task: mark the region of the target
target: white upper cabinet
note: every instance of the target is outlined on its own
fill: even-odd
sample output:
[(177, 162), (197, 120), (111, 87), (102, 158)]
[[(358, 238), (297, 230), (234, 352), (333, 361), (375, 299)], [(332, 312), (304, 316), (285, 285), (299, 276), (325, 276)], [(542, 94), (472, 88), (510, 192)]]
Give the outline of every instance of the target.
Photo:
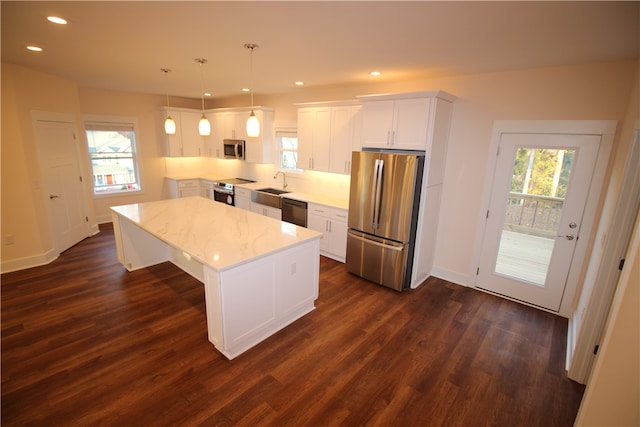
[(350, 174), (351, 151), (360, 149), (360, 106), (352, 102), (341, 102), (298, 104), (298, 164), (301, 169), (346, 174)]
[(347, 105), (342, 106), (332, 107), (331, 114), (331, 134), (330, 165), (329, 172), (344, 174), (350, 174), (351, 170), (351, 152), (360, 150), (361, 114), (360, 116), (361, 105)]
[(450, 103), (454, 101), (456, 97), (441, 91), (433, 91), (429, 92), (415, 92), (402, 94), (384, 95), (370, 95), (357, 97), (362, 103), (362, 147), (381, 148), (405, 150), (428, 150), (428, 146), (433, 130), (434, 123), (437, 119), (439, 101)]
[(163, 130), (166, 157), (188, 157), (203, 156), (219, 158), (224, 158), (223, 139), (237, 139), (246, 141), (246, 151), (245, 160), (254, 163), (268, 163), (272, 162), (274, 110), (262, 107), (255, 107), (254, 111), (260, 123), (261, 129), (260, 136), (255, 138), (246, 136), (246, 123), (251, 111), (251, 107), (206, 110), (205, 114), (211, 124), (211, 136), (200, 136), (198, 132), (198, 123), (202, 115), (202, 111), (187, 109), (168, 109), (164, 106), (161, 110), (161, 122), (163, 127), (168, 112), (176, 122), (176, 135), (166, 135)]
[(329, 171), (330, 151), (331, 115), (330, 107), (307, 107), (298, 109), (298, 166), (303, 169), (308, 170), (325, 171)]
[[(194, 110), (172, 109), (162, 108), (161, 113), (162, 136), (164, 134), (165, 150), (166, 157), (196, 157), (205, 155), (205, 137), (199, 135), (198, 130), (198, 123), (202, 113)], [(176, 133), (173, 135), (166, 135), (164, 131), (164, 121), (169, 114), (176, 123)]]
[(182, 157), (195, 157), (204, 156), (205, 137), (200, 135), (198, 129), (198, 124), (202, 115), (202, 112), (180, 111), (182, 142)]
[[(274, 157), (273, 154), (274, 146), (273, 142), (274, 134), (274, 111), (270, 109), (255, 107), (254, 112), (260, 124), (260, 135), (257, 137), (245, 137), (246, 142), (245, 151), (246, 149), (245, 161), (252, 163), (271, 163)], [(249, 116), (251, 109), (247, 109), (242, 112), (241, 119), (243, 128), (246, 136), (246, 122)]]

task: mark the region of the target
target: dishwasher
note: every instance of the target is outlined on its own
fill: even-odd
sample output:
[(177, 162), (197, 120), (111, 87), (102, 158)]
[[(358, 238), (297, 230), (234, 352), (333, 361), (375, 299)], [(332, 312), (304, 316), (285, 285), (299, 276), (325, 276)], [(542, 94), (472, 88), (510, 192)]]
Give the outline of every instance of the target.
[(307, 227), (307, 203), (305, 202), (287, 198), (283, 197), (281, 201), (282, 217), (282, 221), (288, 222), (303, 227)]

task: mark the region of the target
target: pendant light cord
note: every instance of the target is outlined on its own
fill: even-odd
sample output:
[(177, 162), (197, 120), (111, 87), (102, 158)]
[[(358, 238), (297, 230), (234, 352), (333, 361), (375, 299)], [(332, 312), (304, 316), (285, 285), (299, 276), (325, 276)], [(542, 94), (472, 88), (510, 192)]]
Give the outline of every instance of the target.
[(165, 75), (165, 90), (166, 94), (167, 108), (170, 108), (168, 90), (168, 73), (172, 71), (170, 69), (162, 68), (161, 70)]
[(253, 92), (253, 51), (255, 47), (251, 45), (250, 52), (250, 88), (251, 100), (251, 104), (252, 110), (254, 105)]
[(198, 58), (197, 61), (198, 61), (200, 65), (201, 83), (201, 92), (202, 110), (203, 115), (204, 113), (204, 80), (203, 76), (202, 65), (207, 62), (207, 60), (202, 58)]

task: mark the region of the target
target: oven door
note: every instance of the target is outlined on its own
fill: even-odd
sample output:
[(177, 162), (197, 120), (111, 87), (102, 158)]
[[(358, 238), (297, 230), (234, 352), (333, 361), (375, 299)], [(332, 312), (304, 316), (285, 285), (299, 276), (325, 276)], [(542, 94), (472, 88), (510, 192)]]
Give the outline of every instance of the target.
[(213, 194), (214, 196), (214, 200), (229, 205), (234, 206), (234, 194), (233, 190), (229, 190), (222, 188), (214, 188)]

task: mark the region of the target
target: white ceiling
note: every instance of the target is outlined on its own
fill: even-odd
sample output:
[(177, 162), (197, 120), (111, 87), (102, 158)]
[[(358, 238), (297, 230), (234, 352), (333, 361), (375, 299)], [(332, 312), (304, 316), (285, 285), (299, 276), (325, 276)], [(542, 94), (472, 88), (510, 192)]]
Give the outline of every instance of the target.
[[(199, 56), (209, 60), (203, 67), (205, 89), (217, 97), (236, 95), (250, 84), (250, 53), (243, 45), (249, 42), (259, 44), (253, 55), (253, 81), (255, 94), (285, 93), (295, 89), (294, 82), (301, 79), (308, 86), (355, 85), (372, 81), (367, 72), (376, 69), (384, 74), (376, 79), (389, 81), (629, 59), (639, 57), (640, 2), (497, 2), (361, 1), (279, 2), (161, 1), (123, 2), (77, 1), (63, 2), (1, 1), (1, 61), (22, 65), (73, 80), (82, 86), (148, 93), (164, 94), (168, 85), (170, 95), (200, 98), (201, 85), (199, 65), (193, 60)], [(71, 22), (62, 28), (45, 20), (48, 15), (62, 16)], [(41, 45), (45, 50), (39, 53), (27, 52), (27, 44)], [(173, 69), (166, 80), (162, 67)]]

